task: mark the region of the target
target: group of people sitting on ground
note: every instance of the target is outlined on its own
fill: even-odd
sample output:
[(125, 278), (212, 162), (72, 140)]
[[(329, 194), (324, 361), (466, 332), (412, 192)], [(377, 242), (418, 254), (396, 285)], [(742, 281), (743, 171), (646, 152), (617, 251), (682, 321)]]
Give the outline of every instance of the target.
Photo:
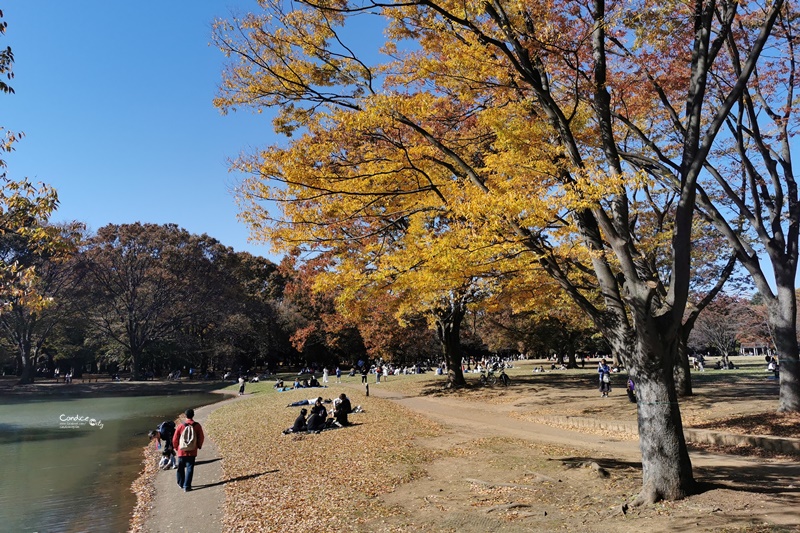
[(734, 364), (727, 355), (723, 355), (720, 359), (716, 361), (714, 368), (718, 370), (723, 369), (728, 370), (732, 370), (736, 368)]
[(285, 386), (283, 379), (278, 378), (274, 384), (274, 388), (279, 391), (285, 391), (303, 388), (309, 388), (326, 387), (321, 385), (317, 379), (313, 374), (310, 379), (303, 379), (302, 381), (296, 377), (291, 387)]
[[(316, 377), (313, 374), (310, 378), (304, 379), (302, 381), (298, 378), (295, 379), (292, 385), (291, 389), (287, 389), (287, 390), (303, 388), (309, 388), (322, 387)], [(283, 388), (283, 380), (279, 379), (276, 383), (275, 388)]]
[[(348, 415), (354, 411), (351, 402), (343, 392), (333, 401), (329, 399), (325, 400), (321, 397), (314, 399), (302, 400), (288, 404), (287, 407), (306, 405), (311, 405), (310, 411), (304, 408), (301, 410), (292, 427), (283, 431), (284, 434), (292, 433), (311, 432), (318, 433), (325, 429), (333, 427), (342, 427), (350, 425)], [(329, 418), (326, 403), (333, 403), (333, 409)]]

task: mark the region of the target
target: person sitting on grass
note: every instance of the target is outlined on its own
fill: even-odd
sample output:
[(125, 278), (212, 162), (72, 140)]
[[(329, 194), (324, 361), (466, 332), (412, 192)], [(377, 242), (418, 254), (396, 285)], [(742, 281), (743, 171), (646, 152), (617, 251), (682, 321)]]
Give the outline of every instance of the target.
[(306, 421), (307, 431), (310, 432), (318, 432), (323, 430), (326, 426), (326, 414), (321, 414), (318, 412), (313, 411)]
[(324, 404), (322, 397), (318, 397), (315, 401), (311, 409), (311, 414), (319, 413), (322, 417), (324, 421), (327, 416), (327, 409)]
[(294, 422), (293, 426), (283, 431), (284, 434), (293, 433), (303, 432), (307, 430), (306, 417), (307, 413), (307, 409), (303, 408), (298, 416)]
[(339, 397), (334, 409), (334, 417), (337, 423), (342, 426), (349, 426), (348, 415), (352, 410), (352, 406), (350, 401), (343, 392)]

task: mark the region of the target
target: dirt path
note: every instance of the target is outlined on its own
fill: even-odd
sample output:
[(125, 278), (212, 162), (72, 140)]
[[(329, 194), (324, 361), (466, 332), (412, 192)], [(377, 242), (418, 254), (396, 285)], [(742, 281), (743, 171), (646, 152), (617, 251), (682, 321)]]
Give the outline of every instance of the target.
[[(222, 464), (222, 458), (212, 438), (207, 433), (203, 447), (198, 454), (193, 476), (193, 491), (185, 493), (177, 485), (175, 470), (159, 471), (155, 480), (155, 497), (144, 531), (151, 533), (181, 532), (186, 533), (222, 533), (222, 506), (225, 497)], [(212, 411), (229, 403), (250, 397), (246, 395), (231, 398), (217, 403), (201, 407), (195, 410), (195, 420), (203, 425)]]
[[(703, 486), (702, 493), (684, 501), (670, 504), (670, 518), (659, 525), (657, 521), (648, 522), (651, 531), (668, 530), (685, 527), (694, 530), (712, 530), (733, 525), (755, 532), (756, 523), (795, 528), (800, 525), (800, 462), (708, 453), (694, 450), (691, 455), (696, 480)], [(624, 466), (636, 473), (632, 476), (640, 481), (640, 455), (638, 440), (618, 438), (611, 434), (581, 432), (544, 425), (510, 416), (516, 408), (512, 405), (485, 404), (438, 396), (412, 397), (371, 387), (370, 394), (395, 401), (411, 410), (442, 423), (452, 430), (445, 442), (432, 445), (444, 446), (488, 437), (509, 437), (543, 444), (555, 448), (581, 449), (581, 459), (595, 460), (611, 468)], [(500, 475), (492, 469), (482, 468), (473, 460), (466, 467), (455, 460), (444, 460), (439, 466), (433, 465), (428, 483), (454, 487), (464, 484), (464, 476), (491, 477)], [(425, 494), (431, 490), (423, 483), (412, 483), (387, 498), (391, 503), (408, 507), (436, 501), (437, 493)], [(604, 529), (618, 531), (635, 531), (644, 524), (631, 522), (627, 526), (624, 519)], [(496, 524), (476, 523), (457, 526), (466, 531), (498, 530)], [(455, 495), (448, 504), (440, 505), (440, 510), (475, 505), (468, 501), (460, 502)], [(591, 519), (569, 526), (593, 530)], [(552, 524), (530, 527), (532, 531), (546, 531)], [(565, 520), (575, 521), (575, 517), (563, 516), (559, 527), (566, 527)], [(583, 497), (593, 497), (591, 489)], [(554, 507), (551, 516), (558, 512)]]
[[(446, 427), (445, 433), (418, 443), (438, 452), (422, 472), (379, 497), (390, 513), (352, 529), (361, 532), (404, 531), (455, 531), (466, 533), (572, 530), (586, 533), (614, 531), (618, 533), (684, 531), (724, 531), (773, 532), (800, 531), (800, 463), (793, 461), (724, 455), (695, 451), (691, 453), (695, 477), (702, 487), (701, 493), (685, 500), (621, 512), (622, 503), (631, 500), (641, 485), (640, 453), (637, 439), (607, 431), (564, 429), (524, 419), (526, 414), (539, 410), (536, 404), (552, 405), (557, 400), (537, 391), (510, 390), (504, 400), (494, 395), (478, 400), (446, 395), (408, 395), (373, 384), (369, 395), (395, 402)], [(199, 456), (193, 492), (185, 494), (176, 487), (174, 471), (157, 473), (155, 502), (145, 532), (223, 532), (221, 508), (225, 498), (222, 458), (210, 438)], [(599, 401), (592, 392), (567, 391), (570, 400), (560, 405), (581, 405), (581, 414), (589, 417), (592, 409), (624, 414), (629, 408), (623, 398)], [(196, 410), (201, 423), (224, 402)], [(604, 477), (581, 465), (592, 462), (611, 473)], [(254, 530), (278, 530), (277, 524), (264, 523)], [(351, 382), (344, 387), (361, 388), (360, 383)]]

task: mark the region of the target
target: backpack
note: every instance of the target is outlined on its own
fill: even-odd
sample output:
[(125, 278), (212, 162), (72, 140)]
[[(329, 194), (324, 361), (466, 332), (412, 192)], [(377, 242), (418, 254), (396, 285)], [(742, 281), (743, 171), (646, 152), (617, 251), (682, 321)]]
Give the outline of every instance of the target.
[(197, 442), (196, 433), (192, 425), (188, 424), (184, 424), (184, 428), (180, 436), (178, 449), (182, 451), (195, 451), (197, 448)]

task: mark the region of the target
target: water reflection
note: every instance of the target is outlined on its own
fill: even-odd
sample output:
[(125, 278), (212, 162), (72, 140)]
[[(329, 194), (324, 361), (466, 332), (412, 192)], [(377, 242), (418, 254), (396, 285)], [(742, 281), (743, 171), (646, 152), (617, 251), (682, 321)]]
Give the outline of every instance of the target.
[(0, 462), (2, 469), (0, 480), (0, 522), (3, 531), (126, 531), (135, 501), (129, 487), (141, 469), (141, 448), (148, 443), (146, 433), (164, 419), (172, 419), (188, 407), (196, 407), (220, 400), (220, 396), (209, 394), (170, 396), (38, 399), (30, 402), (3, 403), (0, 407)]

